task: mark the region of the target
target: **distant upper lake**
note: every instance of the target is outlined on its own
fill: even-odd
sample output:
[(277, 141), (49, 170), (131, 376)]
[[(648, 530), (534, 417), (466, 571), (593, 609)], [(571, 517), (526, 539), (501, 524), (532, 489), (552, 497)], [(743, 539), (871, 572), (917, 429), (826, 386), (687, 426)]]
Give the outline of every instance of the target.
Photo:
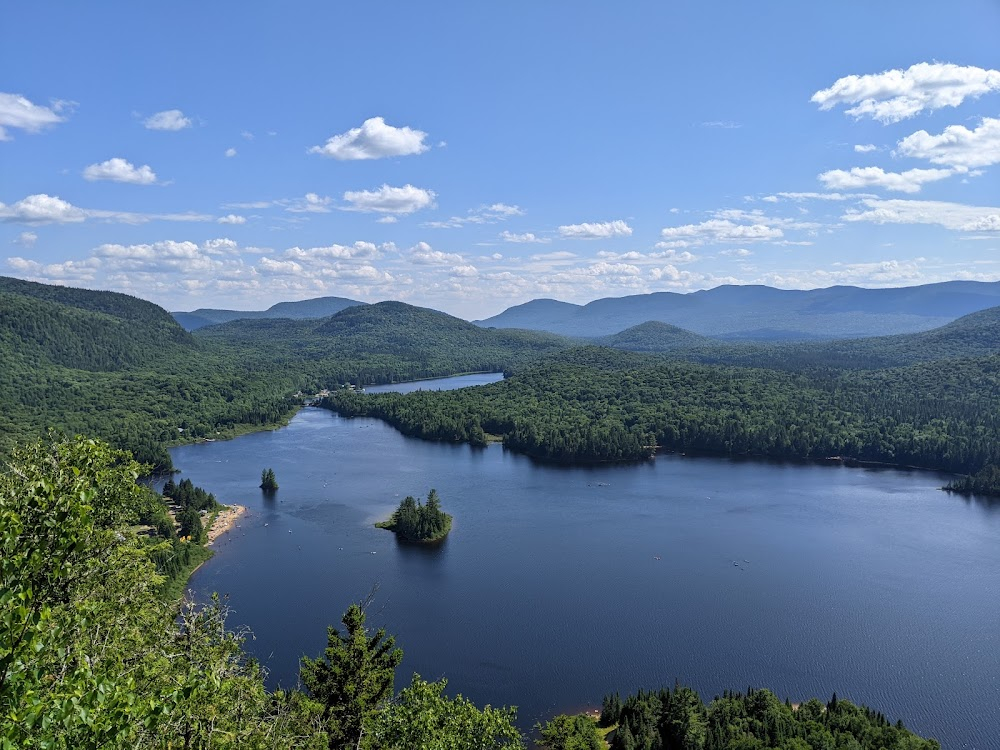
[[(344, 419), (324, 409), (304, 409), (284, 429), (172, 450), (174, 464), (224, 502), (248, 505), (250, 512), (191, 580), (195, 592), (228, 594), (234, 625), (245, 624), (256, 634), (246, 648), (270, 670), (272, 683), (295, 685), (299, 656), (322, 653), (327, 625), (336, 624), (346, 607), (379, 585), (369, 621), (395, 635), (405, 654), (396, 687), (418, 671), (425, 679), (449, 678), (449, 689), (482, 704), (517, 704), (522, 727), (559, 712), (599, 703), (604, 693), (672, 685), (676, 677), (708, 698), (728, 688), (771, 687), (782, 699), (837, 696), (866, 704), (951, 748), (996, 749), (1000, 724), (1000, 507), (940, 492), (945, 477), (929, 473), (664, 455), (641, 465), (571, 468), (542, 465), (493, 445), (485, 449), (408, 439), (376, 419)], [(408, 494), (423, 496), (434, 486), (454, 519), (453, 532), (439, 549), (400, 545), (391, 533), (374, 528)], [(405, 385), (409, 389), (481, 384), (500, 377), (478, 375)], [(281, 489), (269, 500), (257, 488), (262, 468), (273, 467)]]

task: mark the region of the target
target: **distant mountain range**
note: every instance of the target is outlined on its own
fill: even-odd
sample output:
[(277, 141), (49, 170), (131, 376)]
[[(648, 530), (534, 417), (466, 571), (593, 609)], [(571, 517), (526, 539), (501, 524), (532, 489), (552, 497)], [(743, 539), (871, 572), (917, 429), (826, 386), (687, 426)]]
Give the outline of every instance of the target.
[(176, 321), (186, 330), (191, 331), (208, 326), (243, 319), (317, 319), (331, 316), (349, 307), (366, 304), (355, 300), (330, 296), (294, 302), (284, 302), (278, 303), (263, 311), (243, 311), (205, 308), (187, 312), (175, 312), (171, 313)]
[(788, 341), (862, 337), (917, 332), (945, 325), (958, 317), (1000, 304), (1000, 282), (952, 281), (911, 287), (876, 289), (841, 286), (812, 290), (782, 290), (764, 286), (726, 286), (684, 294), (665, 292), (595, 300), (583, 306), (549, 299), (538, 299), (510, 308), (500, 314), (475, 323), (485, 327), (543, 330), (569, 336), (592, 338), (612, 335), (654, 320), (698, 334), (732, 340)]

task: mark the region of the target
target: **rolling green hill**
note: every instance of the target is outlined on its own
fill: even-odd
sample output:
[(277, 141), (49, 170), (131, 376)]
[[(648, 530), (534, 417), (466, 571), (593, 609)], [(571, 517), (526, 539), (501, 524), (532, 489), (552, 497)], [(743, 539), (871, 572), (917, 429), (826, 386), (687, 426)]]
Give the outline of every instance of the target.
[(594, 342), (601, 345), (624, 350), (642, 352), (661, 352), (705, 346), (716, 346), (717, 342), (709, 338), (660, 321), (648, 321), (615, 334), (595, 339)]
[(567, 348), (571, 343), (562, 337), (540, 332), (484, 329), (447, 314), (398, 302), (383, 302), (375, 304), (351, 307), (323, 320), (241, 320), (199, 330), (195, 337), (243, 360), (291, 366), (314, 387), (327, 387), (344, 383), (373, 384), (447, 375), (463, 372), (508, 370), (545, 354)]

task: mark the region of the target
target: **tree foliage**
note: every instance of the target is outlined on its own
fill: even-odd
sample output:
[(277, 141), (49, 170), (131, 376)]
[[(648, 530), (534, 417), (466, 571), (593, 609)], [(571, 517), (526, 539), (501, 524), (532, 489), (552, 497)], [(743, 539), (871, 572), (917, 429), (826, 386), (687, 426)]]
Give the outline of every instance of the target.
[(354, 747), (362, 740), (366, 725), (392, 696), (394, 671), (402, 659), (402, 650), (395, 647), (395, 638), (381, 629), (370, 635), (365, 625), (366, 616), (364, 606), (352, 603), (342, 618), (344, 632), (331, 626), (328, 630), (328, 644), (322, 657), (302, 659), (300, 675), (303, 683), (313, 698), (323, 706), (323, 715), (331, 750), (347, 747)]
[(821, 750), (847, 748), (854, 750), (940, 750), (939, 742), (919, 737), (906, 729), (901, 722), (893, 724), (881, 713), (834, 697), (825, 704), (814, 698), (798, 706), (781, 702), (768, 690), (749, 690), (745, 693), (727, 692), (707, 705), (688, 687), (677, 685), (673, 688), (652, 692), (641, 691), (623, 701), (616, 695), (605, 697), (601, 723), (616, 725), (610, 750)]
[(403, 540), (422, 542), (437, 541), (444, 538), (451, 530), (452, 516), (442, 511), (437, 491), (431, 488), (425, 504), (409, 495), (404, 499), (388, 521), (376, 523), (377, 527), (393, 531)]

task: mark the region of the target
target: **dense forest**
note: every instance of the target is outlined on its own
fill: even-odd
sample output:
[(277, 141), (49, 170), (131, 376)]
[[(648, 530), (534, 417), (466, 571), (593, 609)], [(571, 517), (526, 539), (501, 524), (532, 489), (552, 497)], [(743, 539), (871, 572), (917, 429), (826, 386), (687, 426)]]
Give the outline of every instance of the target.
[(513, 373), (505, 381), (477, 388), (452, 391), (368, 395), (337, 391), (322, 404), (347, 416), (365, 415), (383, 418), (407, 434), (432, 439), (483, 443), (489, 435), (499, 436), (509, 448), (543, 460), (583, 462), (644, 460), (657, 449), (797, 459), (843, 458), (914, 466), (968, 474), (1000, 462), (1000, 356), (947, 360), (881, 370), (798, 373), (758, 368), (713, 366), (646, 357), (593, 347), (567, 351)]
[(43, 285), (0, 277), (0, 426), (0, 456), (17, 442), (46, 434), (48, 430), (102, 437), (163, 473), (172, 467), (166, 447), (191, 440), (228, 437), (285, 423), (303, 401), (294, 393), (310, 393), (348, 383), (381, 383), (464, 372), (505, 369), (568, 345), (564, 340), (549, 334), (483, 330), (451, 316), (398, 303), (360, 306), (323, 320), (245, 320), (208, 328), (193, 335), (183, 330), (164, 310), (148, 302), (122, 294)]
[(403, 540), (417, 542), (434, 542), (442, 540), (450, 531), (453, 518), (441, 509), (440, 499), (435, 489), (431, 489), (425, 503), (410, 496), (405, 497), (387, 521), (375, 523), (376, 527), (392, 531)]
[[(446, 682), (426, 682), (417, 675), (397, 694), (393, 677), (404, 656), (394, 637), (367, 625), (368, 600), (348, 607), (339, 626), (329, 628), (324, 653), (301, 661), (302, 690), (268, 692), (261, 668), (242, 651), (243, 637), (226, 627), (227, 608), (216, 599), (203, 606), (158, 595), (164, 580), (154, 557), (167, 542), (152, 545), (135, 532), (150, 491), (136, 480), (149, 470), (124, 453), (96, 440), (77, 439), (14, 448), (8, 469), (0, 475), (0, 697), (0, 746), (6, 750), (38, 748), (165, 748), (410, 750), (417, 747), (456, 750), (525, 749), (512, 708), (480, 708), (460, 695), (445, 695)], [(614, 696), (605, 701), (605, 721), (619, 725), (612, 738), (614, 748), (688, 748), (714, 750), (773, 747), (788, 750), (841, 747), (932, 750), (938, 743), (921, 740), (873, 711), (834, 700), (826, 706), (814, 700), (796, 708), (780, 703), (767, 691), (725, 696), (706, 707), (685, 687), (670, 692), (646, 693), (621, 701)], [(588, 723), (557, 718), (541, 732), (552, 748), (595, 747), (573, 743)], [(195, 505), (209, 505), (212, 496), (181, 482), (170, 493)]]
[(923, 739), (908, 731), (900, 721), (893, 724), (882, 714), (837, 698), (836, 694), (825, 704), (814, 698), (800, 705), (782, 702), (768, 690), (749, 690), (745, 693), (726, 693), (705, 705), (694, 690), (678, 685), (671, 689), (638, 693), (623, 700), (616, 694), (605, 697), (599, 723), (615, 727), (610, 750), (816, 750), (828, 748), (851, 748), (855, 750), (940, 750), (937, 741)]

